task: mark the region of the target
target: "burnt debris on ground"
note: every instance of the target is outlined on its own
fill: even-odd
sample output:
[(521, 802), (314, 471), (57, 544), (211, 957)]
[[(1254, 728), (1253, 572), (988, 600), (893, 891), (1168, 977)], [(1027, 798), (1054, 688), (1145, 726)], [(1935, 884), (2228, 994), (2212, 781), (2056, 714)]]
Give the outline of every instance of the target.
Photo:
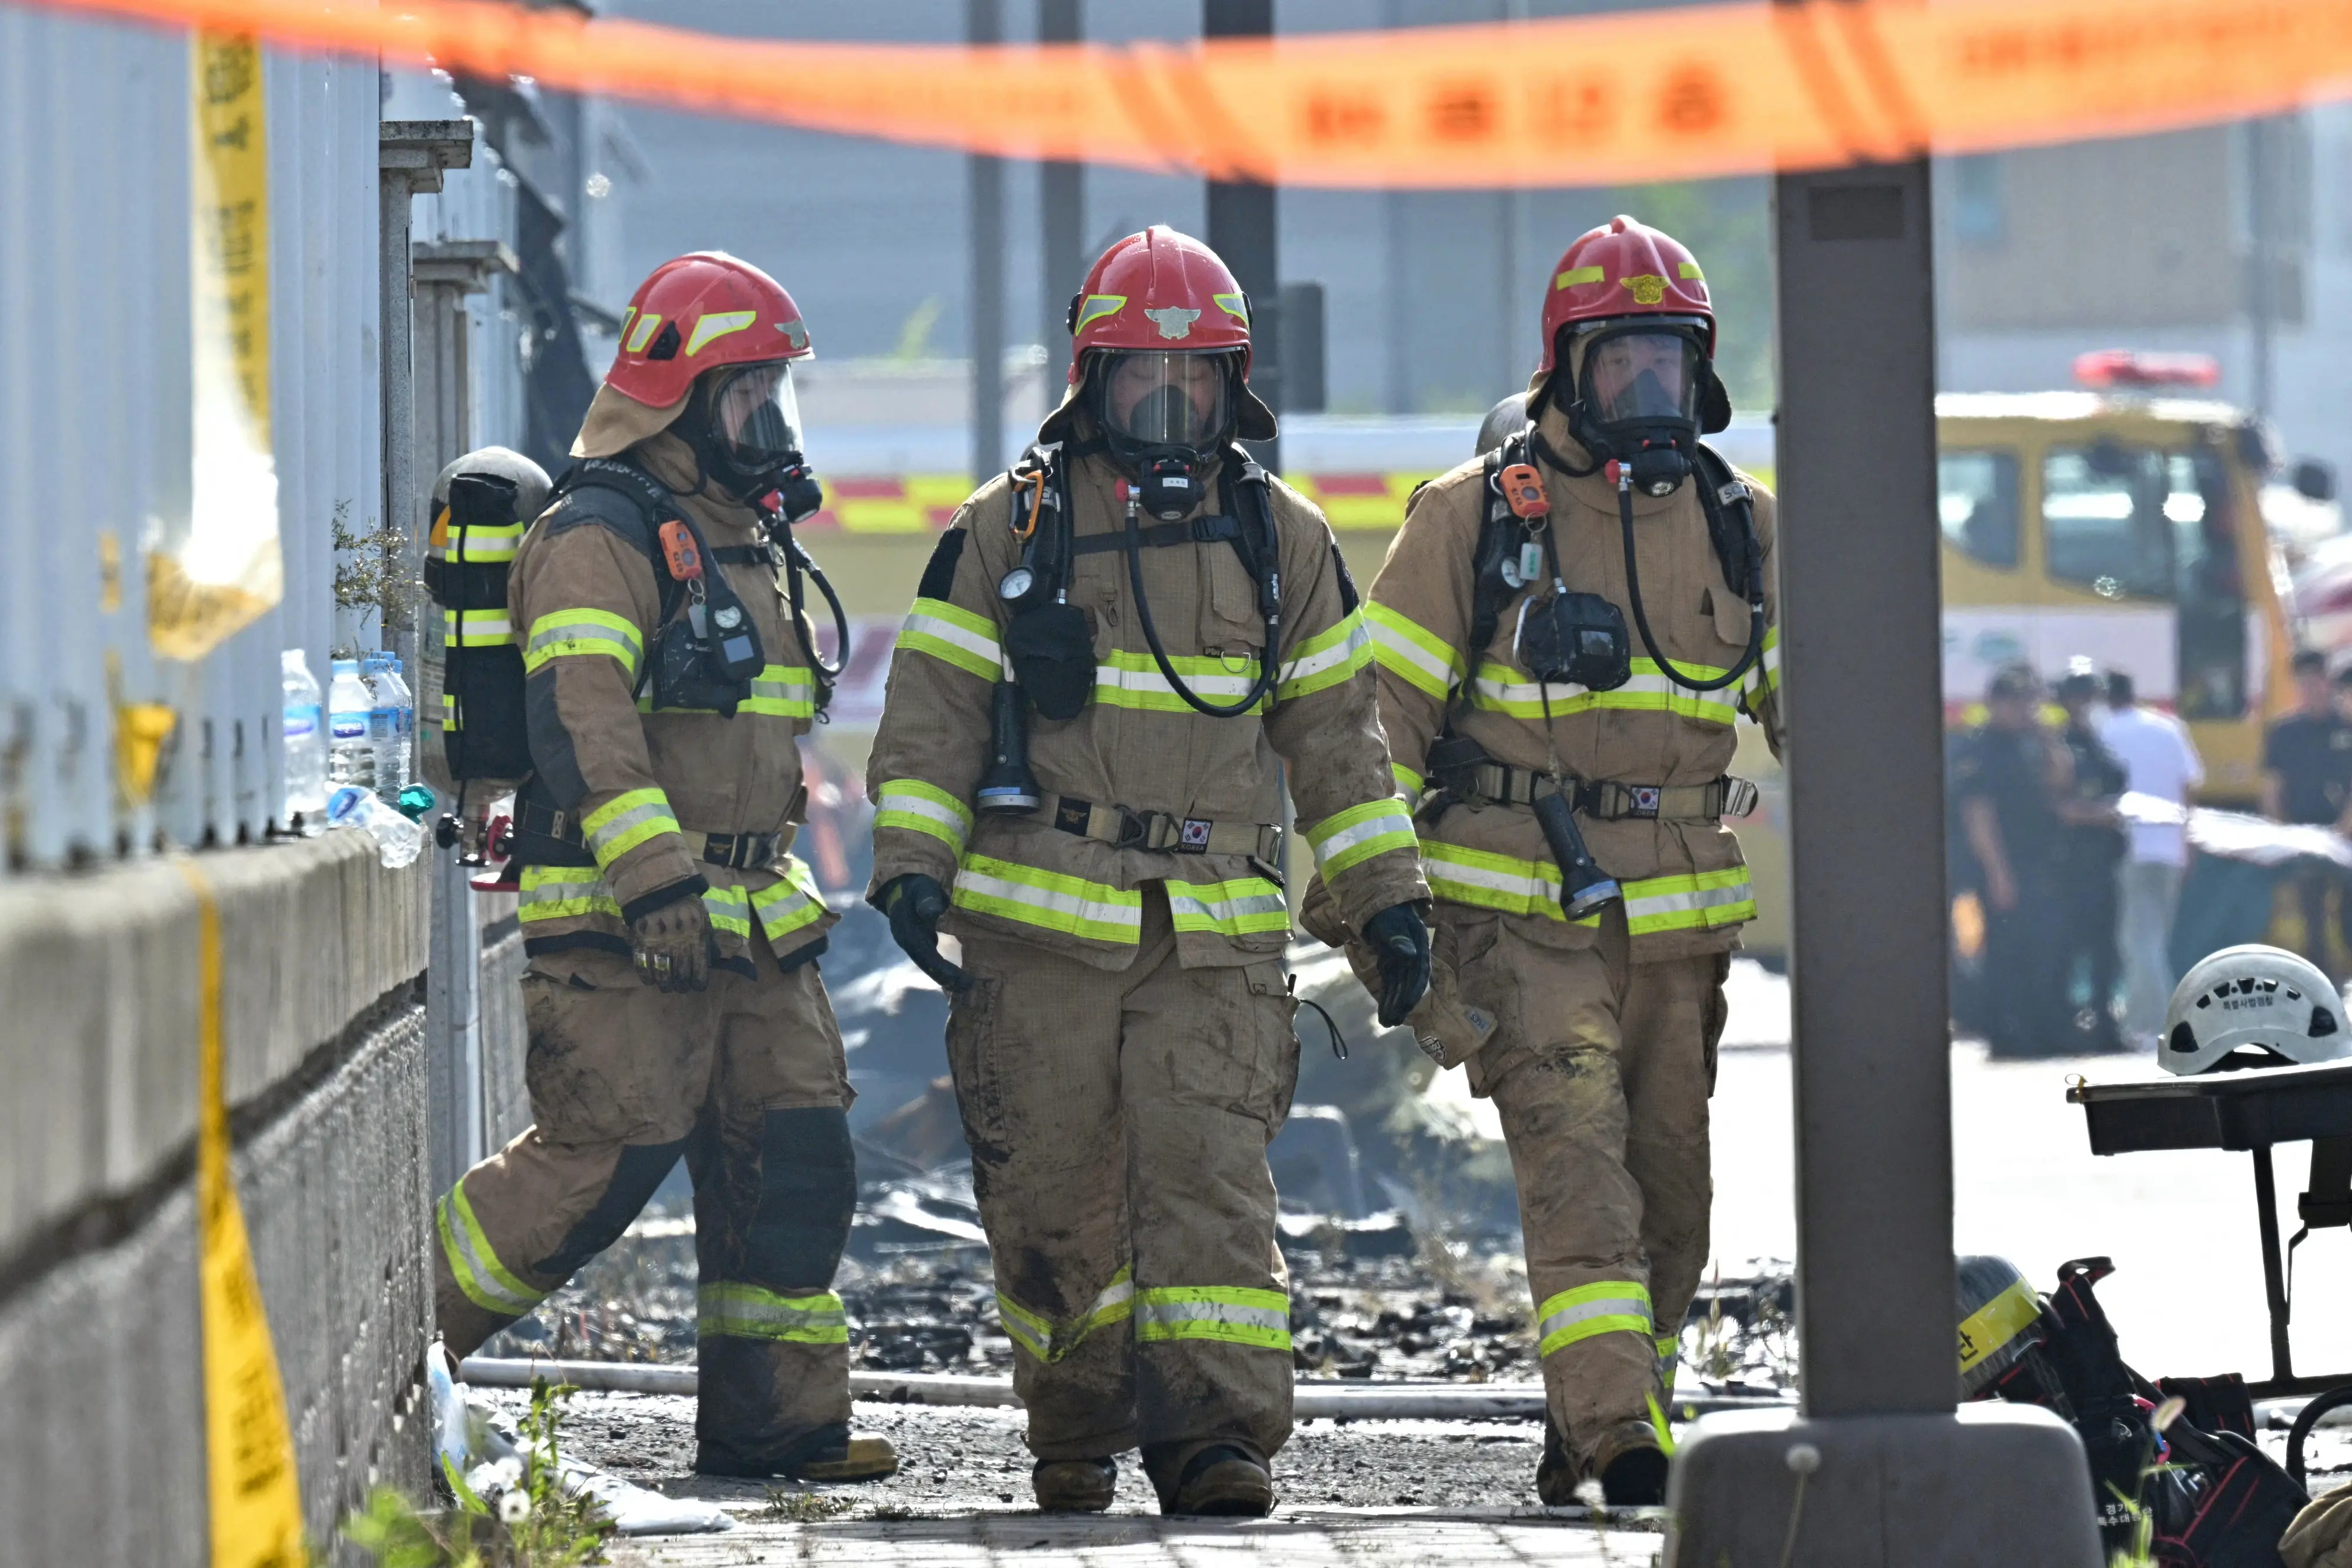
[[(1532, 1380), (1538, 1377), (1507, 1152), (1426, 1093), (1434, 1068), (1402, 1031), (1379, 1030), (1369, 999), (1335, 951), (1302, 943), (1289, 956), (1300, 996), (1321, 1005), (1351, 1048), (1344, 1061), (1331, 1051), (1323, 1021), (1301, 1009), (1301, 1069), (1292, 1113), (1268, 1155), (1283, 1205), (1277, 1238), (1290, 1270), (1295, 1363), (1302, 1375), (1361, 1380)], [(1013, 1350), (1001, 1325), (952, 1085), (944, 1075), (945, 998), (890, 946), (886, 923), (861, 905), (835, 926), (824, 965), (859, 1100), (851, 1115), (860, 1177), (859, 1207), (836, 1286), (850, 1319), (855, 1365), (887, 1372), (1008, 1372)], [(528, 1317), (483, 1347), (488, 1355), (689, 1363), (695, 1356), (696, 1285), (691, 1195), (681, 1166), (626, 1236)], [(1786, 1266), (1766, 1263), (1707, 1283), (1685, 1331), (1685, 1390), (1777, 1393), (1793, 1382), (1792, 1287)]]

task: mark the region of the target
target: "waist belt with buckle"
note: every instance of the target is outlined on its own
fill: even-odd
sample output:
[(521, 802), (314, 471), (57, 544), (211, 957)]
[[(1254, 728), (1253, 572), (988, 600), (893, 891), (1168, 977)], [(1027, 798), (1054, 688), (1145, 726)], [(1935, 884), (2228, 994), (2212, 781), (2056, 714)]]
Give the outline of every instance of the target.
[(1566, 793), (1577, 811), (1593, 820), (1719, 821), (1726, 817), (1744, 817), (1754, 810), (1759, 796), (1753, 781), (1727, 776), (1702, 785), (1672, 787), (1557, 777), (1488, 760), (1441, 779), (1468, 799), (1503, 804), (1531, 805), (1538, 797)]
[[(597, 862), (582, 836), (576, 816), (535, 802), (520, 803), (514, 830), (514, 854), (523, 864), (568, 867), (594, 867)], [(749, 870), (768, 868), (778, 859), (786, 839), (782, 832), (709, 832), (688, 830), (682, 832), (689, 855), (698, 861), (728, 869)]]
[(1099, 804), (1070, 797), (1047, 794), (1035, 815), (1063, 831), (1121, 848), (1181, 853), (1208, 853), (1252, 856), (1278, 866), (1283, 835), (1280, 826), (1183, 818), (1159, 811), (1139, 811), (1117, 804)]

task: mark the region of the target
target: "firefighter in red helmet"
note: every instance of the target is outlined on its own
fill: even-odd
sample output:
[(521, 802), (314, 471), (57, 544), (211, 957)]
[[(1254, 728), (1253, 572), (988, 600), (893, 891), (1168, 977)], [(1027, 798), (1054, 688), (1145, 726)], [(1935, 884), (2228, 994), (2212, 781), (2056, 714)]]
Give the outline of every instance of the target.
[(780, 579), (804, 567), (788, 527), (818, 499), (803, 461), (790, 367), (812, 350), (798, 308), (772, 277), (732, 256), (698, 252), (664, 264), (639, 287), (622, 323), (618, 355), (572, 448), (578, 462), (514, 551), (507, 595), (533, 774), (518, 794), (516, 840), (533, 1127), (462, 1177), (437, 1207), (436, 1312), (452, 1353), (461, 1356), (525, 1313), (620, 1235), (681, 1157), (693, 1176), (699, 1288), (698, 1469), (710, 1474), (857, 1480), (896, 1470), (888, 1443), (850, 1432), (846, 1318), (831, 1287), (856, 1202), (843, 1045), (815, 964), (835, 918), (791, 845), (804, 802), (796, 738), (809, 729), (823, 692), (812, 630)]
[[(877, 810), (872, 898), (908, 952), (952, 991), (948, 1048), (1029, 1431), (1038, 1505), (1052, 1511), (1100, 1511), (1113, 1499), (1116, 1455), (1136, 1447), (1166, 1512), (1262, 1515), (1273, 1503), (1270, 1460), (1291, 1430), (1291, 1318), (1265, 1147), (1286, 1115), (1298, 1062), (1288, 986), (1280, 764), (1286, 761), (1298, 822), (1339, 900), (1378, 946), (1384, 1016), (1402, 1019), (1428, 982), (1423, 886), (1409, 815), (1391, 791), (1356, 592), (1318, 509), (1249, 460), (1234, 439), (1271, 437), (1275, 418), (1249, 389), (1250, 305), (1221, 260), (1198, 240), (1157, 226), (1112, 246), (1072, 303), (1069, 391), (1019, 466), (979, 489), (940, 540), (899, 640), (868, 777)], [(940, 929), (961, 938), (961, 969), (940, 957)]]
[(1662, 1502), (1666, 1468), (1665, 1421), (1682, 1325), (1707, 1253), (1710, 1192), (1708, 1109), (1730, 952), (1756, 907), (1730, 819), (1754, 809), (1754, 787), (1727, 775), (1743, 715), (1778, 748), (1773, 497), (1700, 442), (1728, 421), (1729, 404), (1713, 368), (1716, 321), (1698, 261), (1671, 236), (1622, 216), (1570, 245), (1548, 281), (1528, 408), (1494, 449), (1419, 490), (1369, 596), (1382, 724), (1415, 813), (1435, 909), (1435, 995), (1454, 995), (1485, 1032), (1435, 1025), (1418, 1032), (1444, 1065), (1465, 1064), (1473, 1092), (1496, 1103), (1516, 1171), (1550, 1422), (1538, 1486), (1546, 1502), (1567, 1503), (1592, 1478), (1614, 1504)]

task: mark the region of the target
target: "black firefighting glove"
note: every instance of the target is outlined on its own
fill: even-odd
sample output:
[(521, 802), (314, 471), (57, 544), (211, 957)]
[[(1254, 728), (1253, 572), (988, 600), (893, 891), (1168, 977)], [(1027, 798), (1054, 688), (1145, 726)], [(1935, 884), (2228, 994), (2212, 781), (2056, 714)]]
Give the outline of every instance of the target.
[(630, 925), (635, 958), (641, 981), (670, 993), (705, 990), (708, 982), (712, 929), (708, 909), (697, 891), (638, 915)]
[(923, 973), (948, 992), (968, 991), (973, 982), (960, 967), (944, 957), (939, 950), (938, 923), (950, 906), (947, 891), (935, 880), (920, 873), (907, 873), (893, 880), (883, 891), (882, 906), (887, 915), (893, 939)]
[(1365, 924), (1360, 936), (1377, 962), (1381, 981), (1378, 1000), (1378, 1020), (1384, 1029), (1402, 1023), (1428, 989), (1432, 972), (1431, 946), (1426, 924), (1419, 911), (1411, 904), (1399, 904), (1379, 913)]

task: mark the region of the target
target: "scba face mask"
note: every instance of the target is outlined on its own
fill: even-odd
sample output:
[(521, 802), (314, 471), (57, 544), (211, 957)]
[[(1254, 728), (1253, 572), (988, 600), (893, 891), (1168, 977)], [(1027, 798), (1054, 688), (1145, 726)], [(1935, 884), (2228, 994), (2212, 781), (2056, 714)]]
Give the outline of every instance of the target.
[(1653, 497), (1669, 495), (1692, 475), (1692, 455), (1713, 398), (1714, 377), (1698, 320), (1651, 317), (1636, 323), (1604, 325), (1581, 338), (1571, 413), (1572, 433), (1598, 457), (1625, 465), (1634, 488)]
[(1162, 521), (1179, 521), (1201, 501), (1201, 473), (1231, 439), (1236, 419), (1239, 356), (1231, 350), (1206, 352), (1111, 351), (1101, 354), (1091, 371), (1092, 412), (1117, 464), (1133, 478), (1141, 508)]
[(788, 361), (772, 360), (716, 373), (698, 386), (695, 425), (702, 459), (714, 478), (729, 489), (746, 497), (777, 486), (801, 462), (802, 436), (799, 414)]

